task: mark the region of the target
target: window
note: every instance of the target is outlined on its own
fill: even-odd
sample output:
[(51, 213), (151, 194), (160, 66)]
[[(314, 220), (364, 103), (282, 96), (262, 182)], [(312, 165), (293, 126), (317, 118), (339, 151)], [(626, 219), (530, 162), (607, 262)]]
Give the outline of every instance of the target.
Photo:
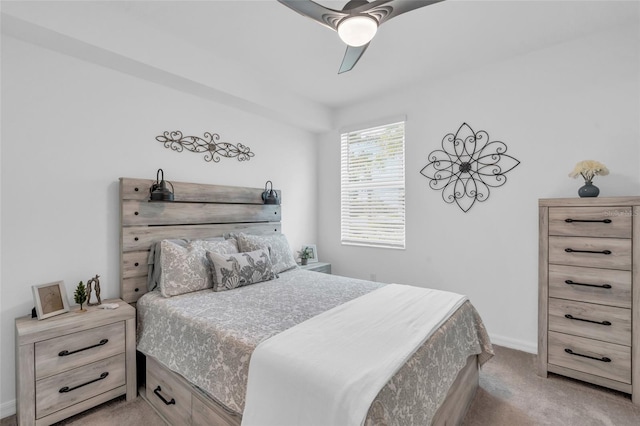
[(404, 121), (399, 121), (394, 123), (341, 134), (341, 244), (405, 249), (405, 180)]

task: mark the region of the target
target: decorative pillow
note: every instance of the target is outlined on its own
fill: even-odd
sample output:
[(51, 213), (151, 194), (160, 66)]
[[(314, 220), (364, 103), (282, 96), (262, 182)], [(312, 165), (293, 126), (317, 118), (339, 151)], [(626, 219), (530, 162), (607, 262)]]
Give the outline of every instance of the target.
[[(157, 241), (151, 245), (148, 260), (148, 266), (147, 287), (148, 291), (152, 291), (158, 288), (160, 281), (160, 277), (162, 272), (160, 259), (161, 253), (161, 241)], [(189, 240), (185, 239), (170, 239), (166, 240), (184, 247), (188, 244)], [(224, 241), (225, 237), (211, 237), (209, 238), (203, 238), (202, 241)]]
[[(152, 291), (158, 288), (162, 269), (160, 261), (161, 251), (161, 241), (151, 244), (148, 260), (148, 266), (147, 287), (148, 291)], [(170, 239), (166, 240), (183, 247), (186, 247), (188, 240), (184, 239)]]
[(296, 267), (297, 265), (285, 235), (283, 234), (263, 235), (252, 235), (241, 233), (238, 236), (238, 246), (241, 252), (248, 252), (260, 249), (265, 249), (269, 250), (271, 260), (276, 274)]
[(233, 289), (243, 286), (270, 280), (276, 277), (273, 269), (268, 250), (264, 249), (254, 251), (227, 255), (207, 251), (207, 255), (212, 264), (212, 269), (214, 277), (214, 291), (221, 291)]
[(210, 263), (205, 253), (212, 252), (225, 254), (238, 253), (237, 240), (230, 239), (221, 241), (199, 240), (191, 241), (184, 247), (167, 240), (161, 242), (160, 264), (162, 271), (159, 282), (160, 291), (164, 297), (168, 297), (213, 287)]
[(226, 239), (230, 239), (232, 238), (237, 240), (239, 235), (237, 232), (231, 232), (223, 234), (223, 237)]

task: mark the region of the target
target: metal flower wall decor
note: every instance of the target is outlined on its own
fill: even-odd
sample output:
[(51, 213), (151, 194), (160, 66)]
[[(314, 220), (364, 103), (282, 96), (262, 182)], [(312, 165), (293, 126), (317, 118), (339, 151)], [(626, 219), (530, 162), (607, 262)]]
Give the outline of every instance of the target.
[(482, 202), (488, 199), (491, 187), (498, 187), (507, 183), (505, 174), (521, 163), (512, 156), (505, 154), (507, 147), (505, 143), (498, 141), (489, 141), (489, 134), (483, 130), (475, 132), (467, 123), (463, 123), (455, 134), (449, 133), (442, 140), (442, 150), (435, 150), (429, 154), (429, 163), (419, 172), (430, 180), (429, 185), (433, 190), (442, 190), (442, 197), (446, 203), (455, 203), (466, 213), (477, 201)]
[(181, 152), (185, 149), (195, 153), (207, 153), (204, 157), (205, 161), (218, 163), (222, 157), (229, 158), (237, 157), (238, 161), (249, 161), (254, 155), (250, 148), (239, 143), (236, 145), (225, 142), (217, 142), (221, 137), (215, 133), (204, 132), (204, 139), (196, 136), (183, 136), (183, 133), (179, 131), (165, 131), (162, 135), (155, 138), (158, 141), (163, 143), (166, 148), (169, 148), (177, 152)]

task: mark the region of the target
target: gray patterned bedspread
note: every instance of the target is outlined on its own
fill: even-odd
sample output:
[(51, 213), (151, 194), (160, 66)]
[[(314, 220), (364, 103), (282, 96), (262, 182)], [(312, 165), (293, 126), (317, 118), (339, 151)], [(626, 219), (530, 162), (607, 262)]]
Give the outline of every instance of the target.
[[(253, 350), (262, 341), (331, 308), (379, 288), (384, 284), (295, 269), (280, 274), (280, 278), (224, 292), (214, 292), (210, 289), (167, 298), (155, 291), (146, 294), (138, 300), (138, 349), (146, 355), (151, 356), (170, 369), (180, 374), (233, 412), (242, 413), (244, 407), (249, 361)], [(479, 354), (481, 364), (490, 359), (493, 354), (489, 339), (481, 319), (471, 304), (467, 301), (412, 357), (385, 386), (374, 400), (366, 420), (367, 425), (428, 424), (445, 397), (459, 370), (464, 366), (469, 355)]]

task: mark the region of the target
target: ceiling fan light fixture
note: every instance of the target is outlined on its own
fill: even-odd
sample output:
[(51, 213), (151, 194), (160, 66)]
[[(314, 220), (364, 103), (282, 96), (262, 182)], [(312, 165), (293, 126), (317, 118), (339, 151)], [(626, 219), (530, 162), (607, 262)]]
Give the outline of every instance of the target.
[(376, 20), (370, 17), (362, 15), (347, 17), (338, 24), (338, 34), (342, 41), (348, 45), (354, 47), (360, 47), (370, 42), (377, 32), (378, 24)]

